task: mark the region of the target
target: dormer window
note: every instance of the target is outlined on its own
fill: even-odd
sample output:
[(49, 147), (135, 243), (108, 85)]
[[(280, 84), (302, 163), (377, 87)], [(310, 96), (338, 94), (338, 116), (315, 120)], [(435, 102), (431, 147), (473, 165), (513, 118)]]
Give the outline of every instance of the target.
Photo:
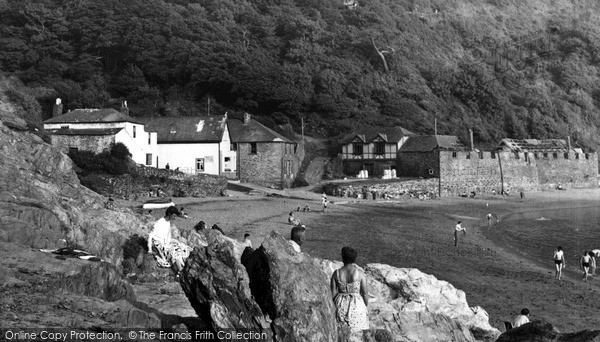
[(375, 154), (378, 155), (384, 155), (385, 153), (385, 142), (375, 142), (374, 146), (375, 148)]

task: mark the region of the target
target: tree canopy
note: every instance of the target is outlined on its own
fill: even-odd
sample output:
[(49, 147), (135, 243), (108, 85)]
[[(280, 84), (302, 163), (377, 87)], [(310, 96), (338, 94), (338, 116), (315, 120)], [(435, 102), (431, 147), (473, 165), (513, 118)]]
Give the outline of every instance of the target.
[(101, 0), (0, 0), (0, 69), (18, 76), (30, 86), (53, 90), (40, 100), (50, 102), (49, 96), (61, 97), (67, 109), (114, 106), (127, 99), (132, 116), (205, 114), (212, 109), (250, 111), (266, 123), (299, 125), (304, 117), (309, 134), (333, 135), (365, 125), (402, 126), (419, 134), (433, 134), (433, 119), (437, 117), (439, 134), (455, 134), (465, 139), (471, 127), (479, 144), (495, 144), (502, 138), (562, 138), (569, 135), (582, 146), (595, 149), (600, 141), (596, 131), (600, 125), (600, 79), (597, 72), (600, 59), (600, 12), (595, 1), (554, 0), (552, 7), (541, 1), (495, 0), (380, 0), (358, 1), (358, 6), (345, 6), (343, 0)]

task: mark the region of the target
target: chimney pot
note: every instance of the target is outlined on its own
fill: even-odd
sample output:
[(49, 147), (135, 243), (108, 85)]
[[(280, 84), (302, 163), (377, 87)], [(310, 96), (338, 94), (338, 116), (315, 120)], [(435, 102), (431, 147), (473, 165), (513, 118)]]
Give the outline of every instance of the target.
[(56, 117), (62, 115), (63, 111), (63, 107), (62, 102), (60, 98), (57, 98), (54, 106), (53, 107), (53, 117)]
[(244, 125), (248, 124), (250, 122), (251, 118), (251, 114), (248, 113), (244, 113), (244, 119), (243, 121)]
[(119, 111), (124, 114), (127, 115), (129, 115), (129, 109), (127, 105), (127, 101), (126, 100), (122, 102), (122, 105)]

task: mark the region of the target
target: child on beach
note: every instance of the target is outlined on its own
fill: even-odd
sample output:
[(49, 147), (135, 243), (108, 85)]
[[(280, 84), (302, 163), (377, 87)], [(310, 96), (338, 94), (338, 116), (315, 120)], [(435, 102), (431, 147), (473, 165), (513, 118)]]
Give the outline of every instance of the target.
[(566, 265), (565, 261), (564, 260), (564, 253), (561, 246), (558, 246), (556, 251), (554, 253), (554, 259), (556, 272), (555, 273), (555, 277), (559, 280), (561, 280), (562, 270)]

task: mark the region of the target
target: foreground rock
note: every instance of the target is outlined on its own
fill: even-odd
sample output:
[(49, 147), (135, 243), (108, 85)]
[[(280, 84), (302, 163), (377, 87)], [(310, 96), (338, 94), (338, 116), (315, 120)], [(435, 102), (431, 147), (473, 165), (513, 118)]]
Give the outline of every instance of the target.
[[(206, 247), (196, 247), (191, 254), (182, 273), (180, 282), (185, 293), (200, 319), (208, 324), (213, 332), (228, 330), (240, 331), (270, 334), (268, 325), (260, 308), (251, 296), (248, 276), (244, 268), (235, 256), (233, 244), (225, 238), (218, 239), (213, 237), (212, 242)], [(221, 234), (210, 231), (206, 234)], [(239, 339), (244, 341), (249, 339)]]
[(497, 342), (524, 342), (528, 341), (545, 342), (600, 342), (600, 330), (596, 330), (592, 331), (588, 330), (582, 331), (575, 333), (560, 333), (551, 323), (539, 320), (528, 323), (514, 329), (509, 330), (502, 334), (497, 340)]
[(254, 294), (269, 288), (269, 293), (257, 297), (261, 306), (269, 315), (273, 321), (273, 331), (278, 341), (337, 341), (337, 324), (335, 318), (335, 311), (329, 287), (329, 280), (326, 276), (313, 262), (311, 257), (304, 253), (296, 253), (284, 238), (272, 232), (264, 241), (261, 248), (255, 251), (249, 264), (249, 271), (251, 279), (251, 285)]

